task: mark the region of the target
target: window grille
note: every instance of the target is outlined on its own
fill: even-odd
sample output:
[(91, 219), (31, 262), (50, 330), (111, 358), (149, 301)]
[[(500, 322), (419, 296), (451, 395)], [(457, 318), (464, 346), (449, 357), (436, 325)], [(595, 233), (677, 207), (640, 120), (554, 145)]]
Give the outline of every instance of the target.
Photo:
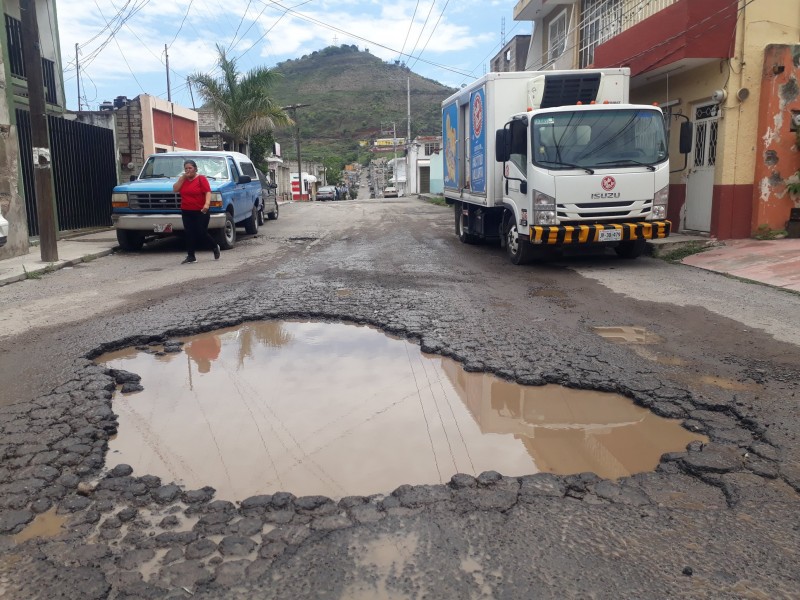
[(623, 0), (582, 0), (581, 9), (581, 21), (579, 35), (580, 44), (579, 65), (582, 69), (594, 63), (594, 51), (596, 47), (621, 32), (623, 25)]
[(549, 41), (548, 60), (553, 61), (563, 54), (566, 49), (568, 21), (566, 10), (563, 10), (548, 26), (548, 37)]

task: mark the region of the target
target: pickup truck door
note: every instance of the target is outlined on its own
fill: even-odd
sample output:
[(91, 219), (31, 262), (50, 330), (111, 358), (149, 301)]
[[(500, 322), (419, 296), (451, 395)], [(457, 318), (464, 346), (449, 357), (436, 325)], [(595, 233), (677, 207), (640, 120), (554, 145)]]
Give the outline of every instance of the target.
[(234, 210), (234, 221), (238, 223), (249, 215), (252, 209), (252, 206), (248, 208), (247, 205), (246, 188), (245, 184), (238, 183), (241, 174), (235, 162), (232, 158), (228, 158), (228, 162), (232, 180), (234, 184), (232, 195), (232, 202)]

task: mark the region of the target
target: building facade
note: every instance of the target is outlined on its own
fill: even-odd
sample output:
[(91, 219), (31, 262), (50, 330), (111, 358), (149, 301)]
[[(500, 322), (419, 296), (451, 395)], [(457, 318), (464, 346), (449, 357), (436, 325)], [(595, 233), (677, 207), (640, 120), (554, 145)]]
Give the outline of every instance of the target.
[[(800, 39), (800, 4), (793, 0), (539, 0), (519, 0), (514, 9), (515, 21), (532, 21), (533, 31), (526, 70), (627, 67), (631, 69), (631, 102), (649, 104), (656, 102), (667, 112), (671, 142), (670, 218), (676, 230), (704, 233), (721, 239), (746, 238), (757, 232), (785, 230), (792, 210), (800, 207), (800, 202), (787, 190), (787, 184), (798, 181), (800, 125)], [(678, 153), (678, 124), (684, 120), (693, 123), (693, 148), (684, 166), (684, 157)]]
[[(2, 41), (2, 68), (0, 72), (0, 171), (0, 210), (9, 222), (9, 236), (7, 244), (0, 251), (0, 258), (22, 255), (29, 251), (28, 222), (21, 168), (17, 112), (28, 114), (28, 84), (23, 57), (22, 40), (22, 17), (18, 0), (0, 0), (4, 15), (5, 31)], [(46, 110), (49, 115), (61, 116), (65, 109), (63, 77), (55, 0), (35, 0), (34, 4), (37, 19), (40, 41)]]
[(530, 43), (532, 35), (517, 35), (504, 45), (500, 52), (491, 59), (490, 64), (492, 72), (502, 72), (521, 71), (525, 70)]
[[(443, 192), (443, 180), (441, 176), (441, 146), (442, 140), (441, 136), (418, 136), (409, 147), (408, 156), (408, 194), (439, 194)], [(436, 175), (437, 171), (435, 165), (438, 161), (438, 179)]]

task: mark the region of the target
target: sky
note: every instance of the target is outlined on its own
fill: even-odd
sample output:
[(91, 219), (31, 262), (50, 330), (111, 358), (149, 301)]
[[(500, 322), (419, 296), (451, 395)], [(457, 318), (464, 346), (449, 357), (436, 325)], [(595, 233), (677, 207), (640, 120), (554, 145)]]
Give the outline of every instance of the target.
[(225, 47), (242, 72), (258, 66), (274, 67), (277, 63), (302, 56), (331, 45), (355, 45), (388, 62), (403, 61), (416, 73), (455, 88), (470, 82), (489, 70), (489, 62), (500, 49), (504, 17), (506, 42), (516, 35), (530, 33), (530, 22), (513, 21), (514, 0), (225, 0), (56, 0), (68, 110), (77, 110), (76, 43), (78, 47), (82, 109), (96, 110), (101, 102), (146, 93), (167, 99), (167, 61), (168, 56), (171, 100), (191, 108), (193, 100), (185, 79), (192, 73), (214, 73), (217, 43)]

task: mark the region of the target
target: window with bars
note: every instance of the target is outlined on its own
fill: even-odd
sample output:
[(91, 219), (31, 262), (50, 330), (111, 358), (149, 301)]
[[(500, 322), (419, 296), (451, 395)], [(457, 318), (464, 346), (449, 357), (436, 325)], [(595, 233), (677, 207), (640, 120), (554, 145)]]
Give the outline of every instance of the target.
[(435, 142), (431, 143), (425, 143), (424, 152), (425, 156), (429, 156), (440, 151), (440, 146), (439, 142)]
[(623, 5), (623, 0), (581, 0), (581, 20), (579, 30), (579, 41), (580, 45), (579, 58), (579, 67), (584, 68), (593, 64), (594, 60), (594, 50), (599, 45), (622, 31)]
[(568, 14), (565, 9), (551, 21), (548, 26), (548, 38), (549, 42), (548, 53), (548, 60), (553, 61), (563, 54), (566, 48), (568, 21)]
[[(9, 56), (8, 58), (11, 74), (22, 79), (27, 79), (23, 56), (21, 25), (21, 21), (5, 14), (5, 22)], [(45, 99), (47, 103), (57, 105), (58, 101), (56, 89), (55, 62), (42, 57), (43, 82), (45, 89)]]

